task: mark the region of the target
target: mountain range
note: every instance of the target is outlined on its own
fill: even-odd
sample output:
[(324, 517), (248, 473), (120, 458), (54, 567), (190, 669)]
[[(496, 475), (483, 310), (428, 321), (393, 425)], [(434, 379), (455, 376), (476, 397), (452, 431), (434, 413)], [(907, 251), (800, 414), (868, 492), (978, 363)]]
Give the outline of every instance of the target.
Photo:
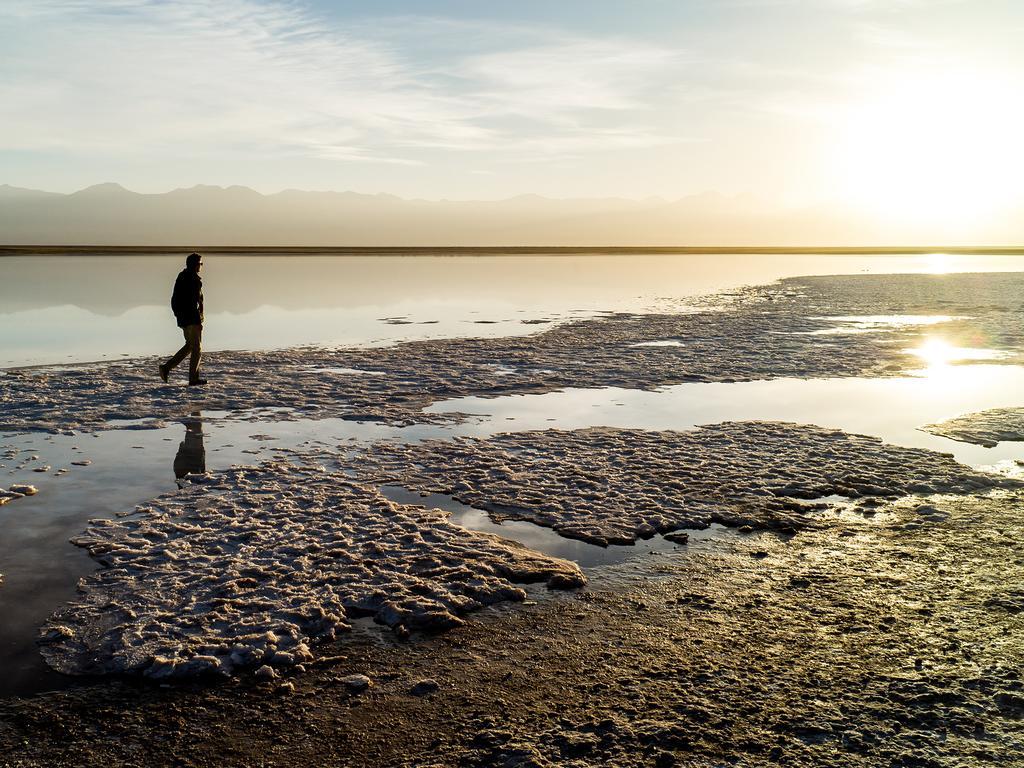
[(948, 245), (1010, 244), (1021, 239), (1024, 229), (1007, 226), (981, 241), (963, 242), (940, 234), (898, 232), (853, 216), (822, 209), (786, 210), (747, 196), (730, 197), (711, 192), (675, 200), (603, 198), (557, 199), (528, 194), (497, 201), (468, 201), (404, 199), (392, 195), (290, 190), (266, 195), (245, 187), (194, 186), (157, 194), (135, 193), (116, 183), (100, 183), (69, 195), (0, 185), (0, 245), (221, 246), (637, 246), (802, 246), (893, 245), (942, 242)]

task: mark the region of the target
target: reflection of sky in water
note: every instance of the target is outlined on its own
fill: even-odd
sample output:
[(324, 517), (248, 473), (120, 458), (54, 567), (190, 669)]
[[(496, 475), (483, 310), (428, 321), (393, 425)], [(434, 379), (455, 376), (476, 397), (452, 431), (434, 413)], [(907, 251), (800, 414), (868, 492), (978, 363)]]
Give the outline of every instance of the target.
[[(545, 330), (544, 321), (590, 316), (605, 311), (680, 311), (688, 297), (798, 275), (934, 271), (934, 258), (925, 256), (743, 255), (592, 255), (445, 257), (219, 256), (207, 255), (203, 271), (208, 311), (205, 345), (207, 349), (269, 349), (306, 344), (343, 345), (389, 343), (404, 339), (462, 336), (507, 336)], [(0, 366), (109, 359), (125, 355), (168, 355), (182, 344), (168, 306), (171, 287), (183, 258), (158, 256), (0, 257)], [(1024, 257), (952, 256), (942, 262), (945, 270), (1024, 270)]]
[[(216, 471), (236, 463), (254, 463), (271, 458), (284, 447), (346, 446), (349, 441), (392, 439), (410, 440), (457, 435), (485, 435), (511, 430), (605, 426), (654, 429), (678, 429), (729, 420), (776, 420), (815, 424), (879, 436), (892, 443), (949, 452), (965, 463), (984, 466), (1024, 457), (1024, 444), (1004, 443), (991, 450), (919, 432), (918, 426), (984, 408), (1020, 405), (1019, 393), (1024, 390), (1024, 367), (1000, 365), (953, 365), (939, 362), (911, 377), (891, 379), (778, 380), (719, 384), (684, 384), (653, 392), (617, 389), (580, 390), (492, 399), (470, 398), (443, 403), (430, 410), (463, 410), (490, 415), (454, 428), (423, 425), (403, 429), (338, 420), (251, 423), (223, 421), (208, 413), (203, 424), (202, 458), (207, 470)], [(91, 435), (0, 435), (0, 448), (19, 448), (19, 460), (0, 459), (0, 487), (24, 481), (39, 486), (40, 494), (3, 507), (4, 536), (0, 538), (0, 560), (7, 581), (0, 593), (0, 665), (6, 670), (0, 691), (27, 691), (66, 684), (59, 676), (46, 672), (33, 640), (36, 629), (55, 607), (74, 597), (76, 579), (96, 568), (85, 552), (66, 543), (93, 517), (110, 517), (130, 510), (136, 504), (174, 488), (176, 471), (200, 454), (198, 442), (189, 445), (186, 425), (174, 423), (163, 429), (122, 429)], [(561, 539), (526, 522), (495, 525), (480, 514), (439, 497), (419, 500), (454, 512), (459, 524), (512, 538), (545, 551), (598, 564), (653, 550), (670, 554), (675, 548), (659, 538), (633, 549), (617, 548), (595, 553), (590, 545)], [(90, 467), (70, 467), (71, 460), (91, 459)], [(53, 470), (35, 474), (31, 468), (45, 462)], [(70, 466), (69, 474), (55, 478), (53, 471)], [(15, 469), (30, 454), (41, 458)]]
[(1004, 351), (984, 348), (965, 347), (953, 345), (941, 338), (932, 337), (924, 340), (918, 347), (905, 350), (908, 354), (921, 358), (928, 366), (921, 374), (933, 379), (941, 376), (948, 377), (952, 374), (944, 368), (954, 363), (969, 361), (988, 361), (1002, 359), (1008, 357), (1009, 353)]
[(878, 315), (874, 316), (818, 316), (811, 319), (824, 320), (842, 324), (831, 328), (805, 332), (795, 332), (794, 335), (839, 335), (880, 332), (892, 329), (913, 326), (929, 326), (966, 318), (957, 316), (941, 315)]
[(958, 316), (942, 315), (867, 315), (863, 316), (828, 316), (817, 318), (827, 320), (850, 323), (861, 326), (886, 327), (892, 326), (896, 327), (920, 325), (932, 325), (958, 319)]
[[(715, 256), (356, 259), (352, 258), (208, 258), (205, 273), (208, 300), (207, 349), (271, 348), (305, 344), (365, 344), (434, 336), (527, 334), (549, 326), (520, 321), (586, 316), (609, 310), (679, 311), (687, 297), (790, 275), (930, 271), (928, 257)], [(969, 465), (989, 465), (1024, 457), (1024, 446), (1009, 443), (990, 450), (922, 433), (917, 427), (971, 411), (1021, 405), (1024, 367), (955, 363), (994, 358), (993, 350), (959, 347), (937, 338), (914, 351), (926, 367), (912, 376), (896, 379), (779, 380), (722, 384), (686, 384), (653, 392), (617, 389), (583, 390), (493, 399), (469, 398), (435, 406), (434, 410), (459, 410), (489, 414), (474, 423), (452, 427), (421, 426), (404, 429), (336, 420), (251, 423), (223, 422), (208, 414), (203, 428), (202, 459), (209, 470), (267, 459), (279, 448), (320, 440), (335, 446), (340, 441), (483, 435), (512, 430), (609, 426), (674, 430), (729, 420), (770, 419), (812, 424), (875, 435), (893, 443), (950, 452)], [(175, 466), (198, 465), (200, 445), (181, 423), (158, 430), (119, 430), (92, 436), (0, 435), (0, 446), (30, 450), (55, 470), (83, 457), (94, 462), (59, 477), (0, 459), (0, 487), (24, 481), (39, 486), (40, 495), (4, 506), (0, 556), (6, 583), (0, 593), (0, 664), (6, 676), (0, 688), (29, 690), (60, 683), (56, 675), (46, 675), (33, 640), (36, 629), (53, 609), (74, 596), (76, 580), (96, 567), (83, 551), (66, 543), (93, 517), (111, 517), (174, 487)], [(125, 354), (169, 354), (182, 343), (165, 302), (181, 259), (0, 259), (0, 365), (112, 358)], [(493, 524), (475, 511), (460, 509), (462, 523), (577, 558), (588, 545), (557, 539), (527, 523)], [(830, 317), (845, 329), (872, 330), (899, 324), (932, 324), (950, 317)], [(941, 262), (947, 269), (1019, 269), (1024, 260), (953, 257)], [(613, 549), (600, 557), (615, 561), (624, 555)], [(358, 375), (347, 369), (333, 369), (324, 375)], [(634, 551), (666, 545), (658, 540)]]
[(745, 420), (773, 420), (812, 424), (881, 437), (890, 443), (953, 453), (959, 461), (974, 465), (988, 465), (999, 461), (1024, 457), (1024, 445), (1006, 442), (993, 449), (957, 442), (920, 431), (918, 427), (958, 415), (990, 408), (1020, 406), (1024, 385), (1024, 367), (1001, 365), (937, 365), (905, 378), (879, 379), (846, 378), (830, 379), (781, 379), (734, 383), (688, 383), (651, 392), (615, 388), (561, 391), (540, 395), (517, 395), (491, 399), (471, 397), (437, 404), (427, 410), (488, 414), (473, 428), (463, 427), (483, 436), (498, 431), (557, 428), (576, 429), (595, 425), (658, 430), (691, 428), (696, 425)]

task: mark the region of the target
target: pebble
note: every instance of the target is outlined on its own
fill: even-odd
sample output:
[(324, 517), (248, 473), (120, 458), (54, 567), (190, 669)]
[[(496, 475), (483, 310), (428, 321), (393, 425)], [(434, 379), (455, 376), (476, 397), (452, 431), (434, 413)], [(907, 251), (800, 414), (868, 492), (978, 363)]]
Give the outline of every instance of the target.
[(274, 679), (277, 677), (277, 673), (273, 668), (268, 665), (262, 665), (255, 671), (254, 675), (258, 680), (265, 681), (269, 681)]
[(416, 696), (422, 696), (434, 693), (438, 691), (440, 686), (434, 679), (423, 679), (414, 684), (410, 689), (410, 694)]
[(345, 685), (351, 692), (356, 693), (364, 692), (373, 683), (367, 676), (359, 674), (354, 674), (341, 678), (341, 683)]

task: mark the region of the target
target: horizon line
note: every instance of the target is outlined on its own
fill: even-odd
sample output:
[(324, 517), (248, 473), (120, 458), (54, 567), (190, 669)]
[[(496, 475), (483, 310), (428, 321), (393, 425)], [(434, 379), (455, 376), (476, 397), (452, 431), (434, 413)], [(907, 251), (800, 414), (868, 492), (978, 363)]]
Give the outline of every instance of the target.
[(259, 246), (108, 245), (13, 244), (0, 246), (0, 256), (29, 255), (49, 256), (65, 254), (152, 255), (167, 255), (196, 251), (224, 255), (322, 254), (327, 255), (391, 255), (443, 253), (482, 254), (578, 254), (599, 253), (687, 255), (708, 254), (769, 255), (795, 254), (808, 255), (911, 255), (944, 254), (975, 255), (1024, 255), (1024, 245), (976, 246), (673, 246), (608, 246), (594, 245), (554, 246), (450, 246), (446, 245), (424, 246)]

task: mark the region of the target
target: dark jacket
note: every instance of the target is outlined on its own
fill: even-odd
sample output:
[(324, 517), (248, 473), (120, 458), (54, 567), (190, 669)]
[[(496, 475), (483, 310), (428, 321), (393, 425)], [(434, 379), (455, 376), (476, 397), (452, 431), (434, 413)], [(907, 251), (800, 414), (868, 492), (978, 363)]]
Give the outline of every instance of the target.
[(186, 268), (179, 273), (175, 282), (171, 300), (171, 307), (177, 321), (177, 325), (182, 328), (203, 323), (203, 304), (202, 281), (198, 273)]

